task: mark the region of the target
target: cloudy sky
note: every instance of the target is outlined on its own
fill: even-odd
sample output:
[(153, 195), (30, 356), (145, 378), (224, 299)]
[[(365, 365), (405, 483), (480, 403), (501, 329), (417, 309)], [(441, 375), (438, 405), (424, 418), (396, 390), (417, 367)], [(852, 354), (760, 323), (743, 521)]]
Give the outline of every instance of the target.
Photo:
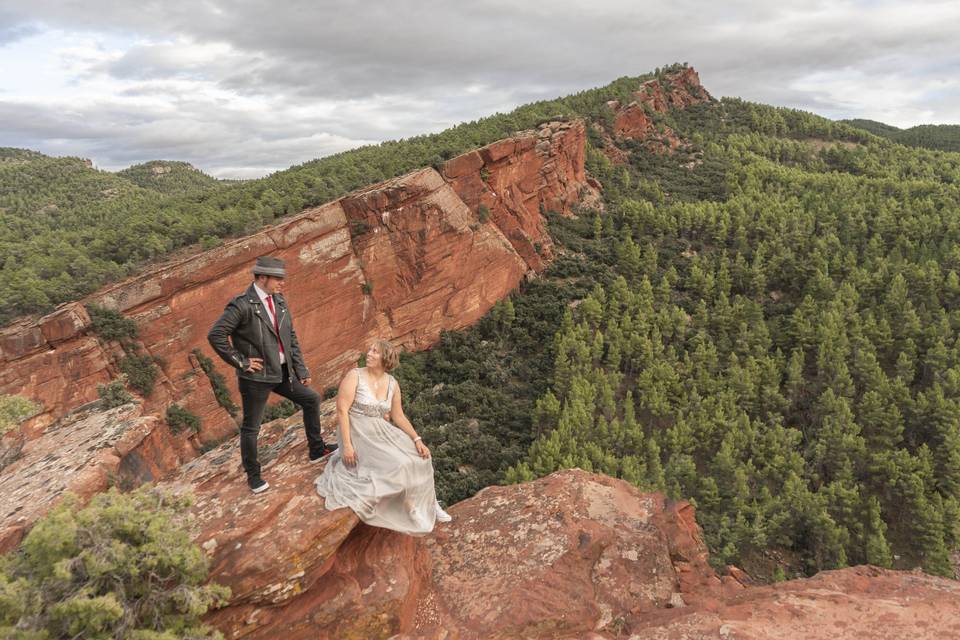
[(903, 127), (921, 123), (960, 123), (960, 2), (809, 1), (777, 3), (759, 0), (721, 1), (569, 0), (473, 0), (465, 2), (287, 0), (259, 1), (193, 0), (0, 0), (0, 146), (24, 147), (50, 154), (90, 157), (98, 167), (113, 170), (151, 159), (183, 159), (217, 177), (250, 178), (363, 144), (436, 131), (538, 99), (563, 95), (676, 62), (690, 62), (712, 94), (805, 109), (833, 118), (866, 117)]

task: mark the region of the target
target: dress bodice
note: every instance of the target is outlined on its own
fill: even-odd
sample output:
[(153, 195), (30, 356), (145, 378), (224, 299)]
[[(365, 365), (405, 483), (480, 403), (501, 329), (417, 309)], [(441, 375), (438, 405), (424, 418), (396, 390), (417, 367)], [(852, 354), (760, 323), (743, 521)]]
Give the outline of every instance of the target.
[(395, 387), (395, 380), (388, 373), (388, 387), (386, 399), (382, 400), (378, 400), (373, 391), (367, 383), (363, 374), (360, 369), (357, 369), (358, 377), (358, 383), (353, 403), (350, 409), (350, 411), (373, 417), (382, 417), (389, 412)]

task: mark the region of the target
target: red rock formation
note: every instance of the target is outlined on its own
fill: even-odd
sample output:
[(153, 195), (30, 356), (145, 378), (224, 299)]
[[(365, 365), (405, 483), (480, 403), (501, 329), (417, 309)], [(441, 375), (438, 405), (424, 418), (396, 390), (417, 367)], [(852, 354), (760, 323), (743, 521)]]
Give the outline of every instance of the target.
[[(289, 273), (287, 292), (306, 360), (319, 387), (336, 383), (344, 367), (355, 361), (368, 338), (379, 335), (395, 339), (411, 350), (431, 345), (443, 330), (456, 330), (472, 324), (519, 283), (528, 270), (542, 268), (551, 246), (539, 210), (565, 210), (585, 184), (583, 124), (551, 123), (453, 159), (441, 175), (429, 168), (376, 185), (296, 216), (256, 234), (183, 260), (162, 265), (127, 281), (103, 290), (84, 300), (119, 310), (137, 322), (143, 351), (160, 359), (162, 374), (145, 410), (158, 412), (174, 400), (203, 419), (202, 442), (218, 441), (237, 427), (219, 406), (191, 351), (194, 347), (212, 356), (204, 336), (229, 298), (247, 288), (254, 257), (268, 253), (286, 259)], [(45, 411), (25, 426), (26, 437), (32, 438), (65, 413), (96, 398), (96, 385), (116, 377), (119, 349), (92, 336), (84, 306), (74, 302), (35, 322), (23, 322), (0, 330), (0, 394), (17, 394), (41, 402)], [(215, 359), (233, 389), (233, 371)], [(489, 220), (480, 220), (480, 204), (490, 207)]]
[[(437, 530), (430, 545), (433, 568), (431, 588), (422, 601), (412, 636), (436, 637), (444, 630), (457, 630), (462, 638), (580, 637), (594, 631), (615, 633), (626, 616), (644, 616), (647, 612), (682, 605), (684, 600), (663, 524), (674, 530), (686, 526), (676, 521), (682, 510), (671, 508), (660, 494), (645, 494), (624, 482), (578, 470), (567, 470), (524, 485), (488, 488), (452, 509), (454, 522)], [(720, 584), (707, 565), (701, 569), (715, 580), (718, 593)]]
[[(664, 113), (673, 108), (681, 109), (692, 105), (709, 101), (713, 99), (700, 83), (698, 74), (691, 68), (686, 68), (667, 75), (662, 79), (654, 79), (644, 82), (639, 89), (633, 93), (634, 100), (623, 106), (619, 101), (612, 101), (607, 104), (614, 111), (613, 137), (620, 139), (630, 139), (650, 142), (656, 151), (669, 153), (683, 143), (669, 127), (662, 126), (660, 131), (649, 114), (654, 113)], [(626, 154), (614, 145), (614, 139), (607, 138), (605, 146), (605, 154), (615, 163), (627, 162)]]
[[(326, 512), (313, 484), (323, 465), (308, 463), (300, 413), (264, 426), (260, 439), (261, 460), (271, 489), (258, 497), (250, 494), (239, 462), (239, 444), (235, 438), (185, 465), (178, 475), (163, 485), (175, 491), (190, 491), (195, 495), (193, 525), (195, 538), (211, 559), (211, 579), (232, 588), (231, 606), (208, 615), (208, 621), (222, 630), (227, 638), (304, 640), (322, 638), (386, 638), (398, 629), (411, 629), (419, 596), (430, 577), (429, 554), (422, 540), (362, 525), (349, 508)], [(328, 401), (321, 408), (325, 426), (332, 429), (333, 401)]]
[(625, 482), (577, 470), (563, 471), (527, 484), (489, 488), (450, 509), (454, 522), (441, 525), (427, 538), (414, 538), (360, 525), (348, 509), (326, 512), (312, 482), (321, 469), (307, 463), (301, 427), (295, 417), (269, 425), (264, 446), (270, 460), (264, 471), (273, 486), (263, 497), (253, 496), (245, 489), (235, 441), (188, 464), (175, 485), (195, 489), (196, 538), (212, 558), (212, 579), (230, 585), (235, 592), (230, 605), (206, 618), (230, 639), (438, 639), (525, 638), (547, 640), (582, 638), (832, 638), (845, 639), (902, 637), (931, 638), (953, 637), (960, 628), (960, 583), (926, 575), (859, 567), (764, 587), (744, 587), (729, 576), (719, 579), (707, 562), (707, 552), (691, 506), (641, 492)]
[(551, 210), (564, 213), (578, 198), (586, 183), (584, 167), (584, 124), (580, 121), (556, 124), (540, 129), (536, 136), (505, 140), (452, 160), (443, 169), (444, 177), (449, 180), (468, 207), (477, 212), (483, 206), (517, 251), (532, 268), (541, 269), (552, 254), (552, 243), (546, 232), (544, 219), (539, 213)]
[(0, 515), (0, 553), (5, 553), (17, 545), (36, 520), (52, 508), (68, 490), (83, 499), (87, 499), (115, 484), (128, 488), (157, 479), (178, 467), (184, 453), (193, 456), (192, 448), (183, 446), (183, 440), (172, 439), (166, 427), (154, 416), (142, 416), (140, 407), (131, 404), (108, 411), (82, 410), (55, 423), (39, 438), (25, 442), (0, 475), (0, 493), (3, 497), (3, 511)]

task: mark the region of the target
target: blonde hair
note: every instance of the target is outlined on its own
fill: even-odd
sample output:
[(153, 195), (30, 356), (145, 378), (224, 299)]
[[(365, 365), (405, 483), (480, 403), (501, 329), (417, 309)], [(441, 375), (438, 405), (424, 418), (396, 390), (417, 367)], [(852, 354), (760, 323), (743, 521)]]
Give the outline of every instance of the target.
[(382, 366), (385, 371), (391, 371), (399, 365), (400, 350), (390, 342), (384, 339), (377, 339), (374, 343), (380, 353)]

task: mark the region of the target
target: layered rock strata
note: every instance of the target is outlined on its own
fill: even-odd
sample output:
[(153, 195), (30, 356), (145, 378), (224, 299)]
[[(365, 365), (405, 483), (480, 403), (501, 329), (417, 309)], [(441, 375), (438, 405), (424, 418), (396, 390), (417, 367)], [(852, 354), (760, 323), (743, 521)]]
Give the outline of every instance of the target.
[(5, 553), (17, 545), (36, 520), (47, 512), (68, 490), (84, 500), (115, 485), (124, 490), (157, 479), (178, 468), (183, 459), (195, 455), (185, 439), (172, 438), (164, 424), (156, 416), (143, 416), (139, 405), (129, 404), (107, 411), (86, 408), (64, 417), (46, 430), (42, 437), (16, 443), (16, 449), (8, 452), (8, 462), (0, 474), (0, 494), (3, 498), (0, 520), (0, 553)]
[[(96, 385), (116, 377), (119, 348), (93, 336), (84, 304), (93, 303), (120, 311), (137, 322), (141, 352), (157, 358), (162, 374), (145, 410), (158, 411), (174, 400), (203, 419), (202, 441), (216, 441), (235, 430), (235, 422), (221, 409), (191, 350), (212, 355), (204, 336), (229, 299), (249, 286), (251, 266), (256, 256), (270, 254), (287, 260), (287, 295), (307, 362), (319, 386), (334, 384), (345, 367), (355, 361), (370, 336), (384, 336), (415, 350), (433, 344), (441, 331), (464, 328), (479, 319), (494, 303), (509, 293), (529, 271), (541, 269), (552, 251), (541, 210), (566, 211), (586, 183), (583, 166), (584, 126), (580, 121), (550, 123), (451, 160), (441, 174), (430, 167), (375, 185), (298, 215), (258, 233), (192, 257), (158, 267), (33, 322), (22, 322), (0, 330), (0, 394), (16, 394), (40, 402), (44, 411), (27, 424), (24, 433), (31, 439), (62, 415), (96, 398)], [(215, 364), (233, 386), (231, 370), (217, 360)]]

